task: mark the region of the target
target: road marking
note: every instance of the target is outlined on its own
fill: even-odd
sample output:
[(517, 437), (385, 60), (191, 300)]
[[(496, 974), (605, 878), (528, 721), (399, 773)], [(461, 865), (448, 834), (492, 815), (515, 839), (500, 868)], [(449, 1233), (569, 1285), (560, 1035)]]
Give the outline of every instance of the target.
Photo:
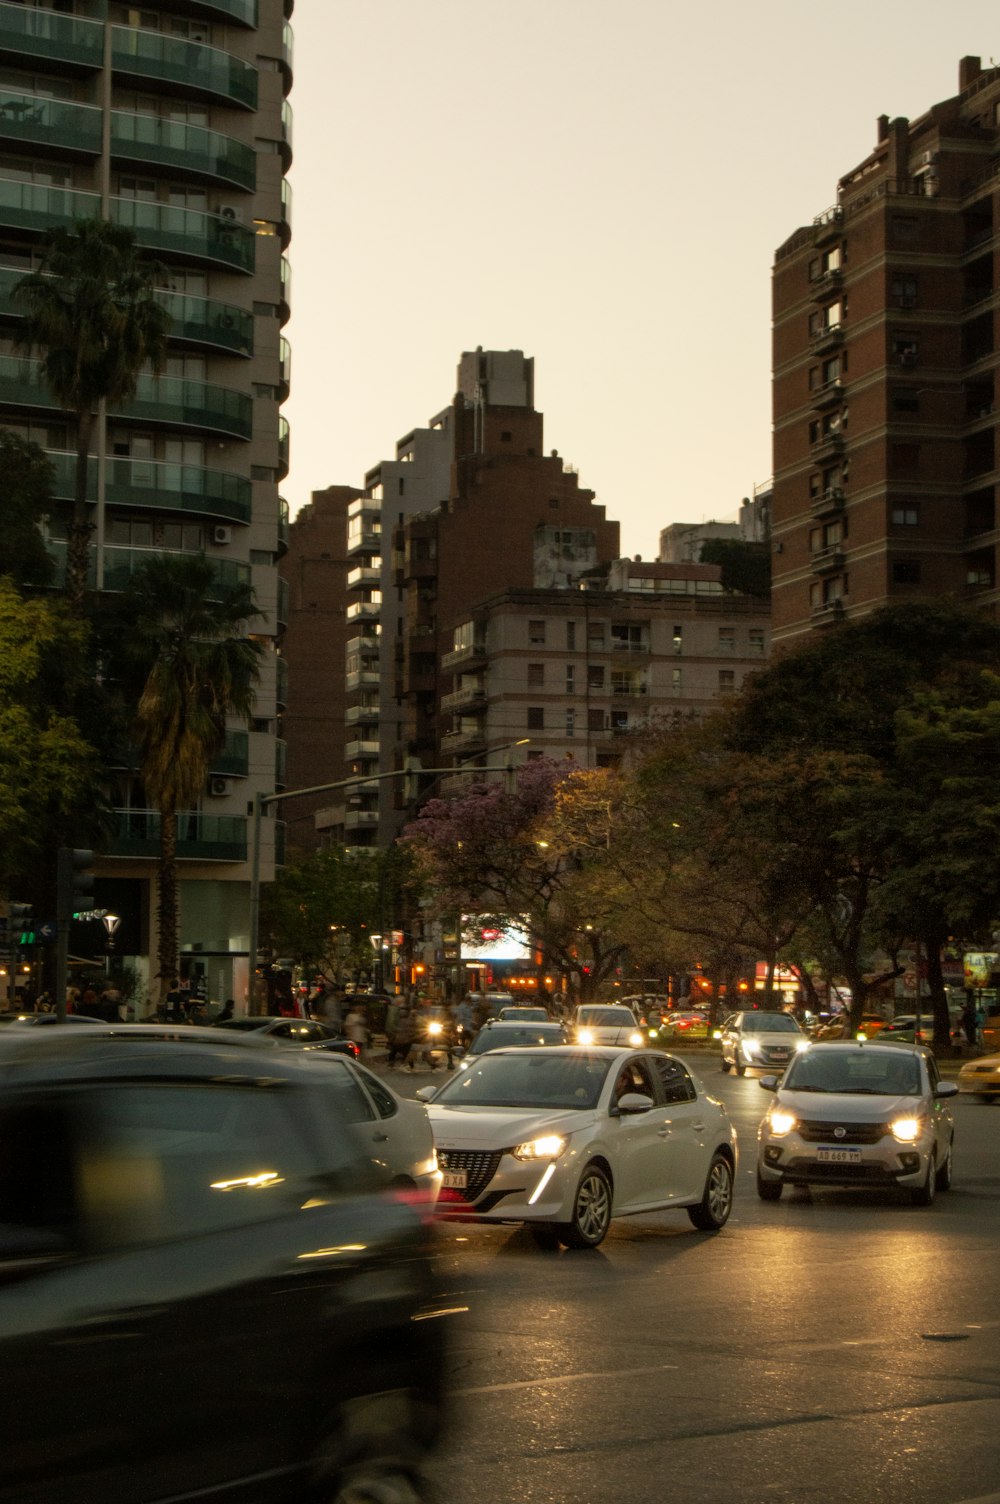
[(668, 1364), (659, 1364), (636, 1368), (632, 1366), (622, 1370), (583, 1372), (529, 1380), (514, 1381), (491, 1385), (452, 1390), (452, 1394), (477, 1395), (534, 1388), (542, 1388), (584, 1381), (621, 1378), (631, 1375), (660, 1373), (677, 1370), (680, 1365)]

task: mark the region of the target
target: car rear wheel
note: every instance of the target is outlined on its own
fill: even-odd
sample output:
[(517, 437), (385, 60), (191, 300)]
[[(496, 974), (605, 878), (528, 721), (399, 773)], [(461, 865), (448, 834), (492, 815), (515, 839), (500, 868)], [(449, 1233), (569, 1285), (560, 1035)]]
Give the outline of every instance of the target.
[(598, 1247), (606, 1235), (611, 1220), (612, 1200), (611, 1184), (605, 1171), (598, 1164), (591, 1164), (583, 1171), (574, 1200), (572, 1221), (557, 1226), (558, 1237), (565, 1247), (579, 1249)]
[(688, 1208), (689, 1219), (699, 1231), (716, 1231), (722, 1228), (728, 1219), (732, 1208), (734, 1187), (732, 1166), (728, 1158), (720, 1150), (713, 1155), (709, 1168), (702, 1200), (697, 1204)]
[(783, 1185), (781, 1181), (769, 1181), (763, 1178), (758, 1168), (756, 1176), (756, 1185), (758, 1196), (764, 1201), (778, 1201), (782, 1196)]
[(922, 1185), (911, 1190), (911, 1200), (914, 1205), (923, 1206), (929, 1206), (934, 1202), (937, 1185), (937, 1175), (932, 1154), (925, 1181)]

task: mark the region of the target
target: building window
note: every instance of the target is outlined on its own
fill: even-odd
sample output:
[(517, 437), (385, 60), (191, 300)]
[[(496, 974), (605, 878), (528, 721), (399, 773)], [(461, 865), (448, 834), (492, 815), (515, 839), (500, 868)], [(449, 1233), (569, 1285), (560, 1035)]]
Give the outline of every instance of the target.
[(916, 560), (899, 559), (892, 562), (892, 575), (893, 583), (899, 585), (919, 585), (921, 575), (920, 562)]
[(892, 443), (890, 447), (890, 464), (894, 470), (912, 472), (919, 468), (920, 458), (920, 445), (913, 443)]
[(916, 389), (904, 387), (891, 389), (891, 407), (894, 414), (917, 414), (919, 410), (919, 395)]
[(735, 692), (735, 671), (730, 669), (719, 670), (719, 691), (720, 695), (728, 695)]
[(735, 627), (720, 627), (718, 643), (720, 654), (732, 655), (735, 650)]
[(588, 665), (587, 676), (588, 689), (592, 691), (603, 691), (605, 683), (605, 668), (601, 665)]
[(555, 497), (556, 498), (549, 498), (548, 503), (549, 509), (559, 509), (559, 498)]
[(565, 714), (565, 729), (567, 737), (571, 737), (575, 735), (575, 719), (576, 713), (574, 709), (568, 708)]
[(911, 244), (917, 241), (919, 234), (919, 227), (917, 219), (913, 216), (893, 215), (890, 220), (891, 239), (897, 244)]
[(575, 666), (571, 664), (567, 664), (565, 671), (565, 688), (567, 694), (575, 694)]
[(683, 628), (681, 624), (675, 624), (673, 628), (672, 641), (674, 654), (679, 655), (683, 649)]
[(611, 644), (615, 650), (641, 651), (644, 645), (643, 626), (638, 623), (626, 623), (616, 624), (611, 625)]
[(530, 762), (542, 760), (545, 755), (543, 751), (539, 750), (528, 750), (526, 756), (526, 760)]
[(671, 677), (672, 689), (675, 694), (681, 693), (683, 683), (682, 674), (682, 669), (675, 667), (672, 671)]
[(588, 730), (592, 733), (601, 733), (604, 729), (604, 712), (599, 709), (592, 709), (588, 711)]
[(891, 521), (893, 525), (908, 526), (917, 526), (919, 522), (919, 507), (914, 504), (897, 504), (892, 507), (891, 514)]
[(749, 647), (749, 651), (752, 656), (764, 656), (765, 648), (765, 633), (763, 628), (750, 628), (748, 633)]
[(895, 363), (904, 366), (914, 366), (917, 362), (919, 351), (919, 344), (915, 336), (911, 334), (898, 334), (893, 337), (891, 351)]
[(604, 623), (598, 622), (588, 623), (587, 635), (588, 647), (599, 651), (603, 651), (605, 643), (605, 628)]
[(544, 683), (544, 671), (545, 667), (544, 663), (529, 663), (527, 669), (527, 681), (529, 687), (542, 687)]
[(529, 620), (528, 625), (528, 639), (530, 644), (543, 645), (546, 640), (546, 623), (542, 620)]
[(822, 385), (828, 385), (840, 379), (842, 372), (840, 356), (829, 358), (824, 362), (822, 369)]
[(544, 729), (544, 707), (527, 707), (527, 728), (530, 730), (540, 730)]
[(897, 274), (891, 279), (890, 288), (890, 300), (895, 306), (903, 308), (912, 308), (917, 306), (918, 285), (916, 276), (905, 274)]
[(568, 651), (574, 651), (576, 644), (576, 623), (569, 620), (566, 624), (566, 636), (567, 640), (566, 645)]

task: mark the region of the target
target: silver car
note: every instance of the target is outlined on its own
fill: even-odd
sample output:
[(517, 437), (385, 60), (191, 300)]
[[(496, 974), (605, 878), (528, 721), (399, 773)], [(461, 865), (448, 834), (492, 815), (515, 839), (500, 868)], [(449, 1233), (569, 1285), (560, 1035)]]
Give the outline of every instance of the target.
[(930, 1205), (937, 1191), (946, 1191), (951, 1185), (955, 1120), (946, 1099), (958, 1093), (957, 1084), (941, 1080), (933, 1054), (920, 1046), (846, 1041), (814, 1044), (792, 1060), (780, 1084), (776, 1076), (762, 1076), (759, 1086), (776, 1094), (758, 1130), (757, 1189), (762, 1200), (778, 1200), (785, 1184), (908, 1189), (915, 1205)]
[(808, 1047), (809, 1041), (792, 1014), (775, 1010), (753, 1009), (738, 1012), (727, 1018), (715, 1036), (721, 1040), (722, 1053), (721, 1068), (724, 1073), (733, 1068), (738, 1076), (743, 1076), (748, 1068), (778, 1069), (783, 1070), (794, 1057), (795, 1053)]

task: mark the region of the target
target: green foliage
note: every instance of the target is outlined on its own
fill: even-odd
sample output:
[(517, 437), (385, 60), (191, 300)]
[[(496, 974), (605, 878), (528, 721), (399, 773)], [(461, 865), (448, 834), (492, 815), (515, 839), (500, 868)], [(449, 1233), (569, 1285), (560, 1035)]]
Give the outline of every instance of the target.
[(51, 506), (52, 470), (40, 447), (7, 430), (0, 430), (0, 492), (2, 496), (4, 525), (4, 557), (0, 568), (18, 586), (43, 586), (50, 582), (53, 571), (52, 561), (46, 550), (39, 525)]
[(723, 587), (725, 591), (766, 598), (770, 596), (771, 586), (770, 550), (767, 544), (750, 542), (734, 539), (708, 539), (703, 543), (699, 557), (700, 563), (721, 565)]

